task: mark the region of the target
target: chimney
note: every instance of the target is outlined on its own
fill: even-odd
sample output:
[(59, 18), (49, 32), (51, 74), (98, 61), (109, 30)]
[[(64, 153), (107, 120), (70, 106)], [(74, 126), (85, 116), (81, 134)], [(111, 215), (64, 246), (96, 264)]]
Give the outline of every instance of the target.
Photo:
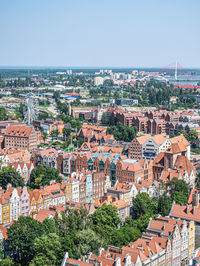
[(193, 208), (194, 206), (198, 208), (199, 204), (199, 195), (196, 190), (194, 194), (193, 193), (192, 204)]
[(186, 208), (186, 214), (188, 214), (189, 210), (189, 205), (187, 203)]

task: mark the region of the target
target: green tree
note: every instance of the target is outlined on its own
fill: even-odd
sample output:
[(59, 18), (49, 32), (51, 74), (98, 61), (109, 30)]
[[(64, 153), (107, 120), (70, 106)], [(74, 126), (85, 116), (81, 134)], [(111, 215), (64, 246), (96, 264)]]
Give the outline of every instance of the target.
[(45, 219), (42, 223), (42, 226), (45, 233), (46, 234), (52, 233), (56, 233), (57, 231), (54, 219), (50, 219), (49, 218)]
[(110, 205), (103, 204), (103, 205), (96, 210), (93, 214), (91, 218), (92, 224), (91, 228), (104, 239), (105, 243), (110, 243), (112, 240), (113, 234), (115, 229), (117, 229), (121, 221), (118, 215), (117, 208)]
[(89, 228), (89, 220), (88, 213), (86, 208), (82, 208), (79, 210), (74, 209), (70, 208), (67, 208), (65, 212), (62, 213), (62, 217), (60, 220), (56, 215), (55, 222), (56, 226), (59, 236), (64, 237), (68, 236), (71, 232), (76, 232), (81, 230), (85, 230)]
[(33, 258), (35, 254), (33, 247), (35, 238), (40, 237), (43, 232), (42, 226), (41, 226), (40, 222), (39, 222), (34, 219), (30, 217), (24, 217), (22, 216), (16, 221), (11, 225), (7, 232), (9, 245), (10, 248), (13, 252), (13, 258), (15, 262), (21, 263), (22, 266), (24, 265), (28, 265), (29, 263)]
[(132, 206), (133, 214), (134, 218), (139, 218), (144, 215), (147, 214), (152, 214), (152, 215), (157, 213), (157, 202), (155, 200), (151, 199), (147, 193), (143, 192), (141, 193), (140, 193), (134, 198), (133, 199), (133, 208)]
[(121, 247), (125, 245), (127, 245), (131, 242), (132, 242), (136, 241), (140, 236), (141, 238), (141, 233), (139, 229), (137, 227), (123, 226), (119, 228), (121, 229), (115, 230), (115, 232), (112, 238), (112, 245), (114, 246)]
[(3, 121), (8, 119), (7, 113), (5, 108), (4, 107), (0, 107), (0, 121)]
[(188, 197), (181, 192), (179, 191), (175, 191), (175, 193), (173, 195), (173, 199), (176, 203), (177, 204), (187, 204), (188, 198)]
[(195, 147), (197, 138), (198, 138), (198, 132), (194, 130), (190, 130), (188, 134), (188, 137), (189, 141), (193, 147)]
[(6, 259), (2, 259), (0, 263), (1, 266), (14, 266), (14, 262), (9, 258), (4, 258)]
[(63, 128), (63, 137), (66, 142), (67, 138), (69, 138), (69, 137), (71, 133), (71, 128)]
[(149, 223), (150, 218), (155, 219), (156, 219), (157, 215), (158, 214), (147, 213), (146, 214), (137, 219), (134, 220), (134, 224), (133, 226), (138, 229), (141, 233), (146, 231), (146, 229)]
[(37, 166), (39, 167), (33, 169), (30, 176), (30, 186), (33, 188), (38, 188), (41, 186), (49, 185), (49, 184), (51, 180), (55, 180), (58, 183), (62, 182), (62, 178), (60, 177), (59, 172), (58, 170), (52, 167), (44, 167), (41, 165)]
[(75, 248), (74, 253), (74, 255), (78, 258), (79, 258), (83, 255), (85, 255), (91, 252), (97, 254), (99, 249), (102, 245), (103, 242), (101, 238), (95, 232), (90, 229), (85, 229), (87, 230), (83, 230), (77, 233), (74, 239)]
[(0, 185), (1, 187), (2, 185), (3, 189), (6, 189), (7, 184), (10, 183), (11, 183), (13, 187), (24, 186), (24, 180), (17, 171), (13, 167), (9, 166), (10, 167), (2, 167), (2, 169), (0, 171)]
[(187, 203), (187, 201), (189, 194), (189, 185), (183, 180), (178, 180), (177, 178), (173, 178), (173, 180), (169, 181), (166, 185), (169, 191), (171, 198), (176, 201), (176, 203), (180, 204), (183, 203), (183, 204)]
[(172, 203), (171, 199), (169, 197), (165, 196), (160, 196), (158, 200), (158, 214), (161, 214), (163, 216), (168, 216), (171, 209)]
[(46, 140), (48, 135), (46, 132), (44, 132), (42, 137), (44, 142), (44, 144)]
[(42, 236), (35, 239), (34, 244), (34, 248), (35, 256), (33, 260), (31, 261), (30, 265), (35, 266), (48, 265), (57, 266), (55, 265), (60, 265), (64, 254), (62, 250), (62, 248), (59, 236), (54, 233), (50, 233), (47, 235), (42, 235)]

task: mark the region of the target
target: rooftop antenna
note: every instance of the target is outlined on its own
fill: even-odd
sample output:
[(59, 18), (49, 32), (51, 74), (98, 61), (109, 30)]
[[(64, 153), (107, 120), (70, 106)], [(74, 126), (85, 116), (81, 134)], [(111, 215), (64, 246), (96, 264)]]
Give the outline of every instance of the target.
[(175, 69), (175, 80), (177, 80), (177, 72), (178, 62), (176, 60)]

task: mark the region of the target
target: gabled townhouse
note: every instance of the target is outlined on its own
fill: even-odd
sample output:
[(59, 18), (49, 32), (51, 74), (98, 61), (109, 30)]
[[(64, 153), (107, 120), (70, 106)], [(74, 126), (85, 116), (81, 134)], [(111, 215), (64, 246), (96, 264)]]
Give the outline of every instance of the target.
[(150, 159), (142, 159), (139, 161), (137, 161), (133, 159), (126, 159), (124, 160), (118, 160), (117, 164), (116, 165), (116, 180), (117, 180), (122, 183), (136, 182), (138, 177), (143, 180), (153, 181), (153, 161)]
[(141, 178), (137, 178), (137, 180), (135, 186), (137, 193), (135, 192), (136, 196), (139, 193), (145, 192), (146, 193), (152, 198), (157, 197), (158, 195), (158, 190), (156, 186), (155, 187), (154, 183), (149, 181), (143, 180)]
[(141, 136), (133, 139), (130, 144), (129, 146), (128, 153), (128, 157), (132, 159), (136, 159), (138, 160), (142, 158), (142, 146), (150, 136), (150, 134), (146, 134), (146, 135)]
[(18, 188), (18, 193), (20, 197), (20, 216), (29, 216), (30, 212), (30, 196), (29, 194), (26, 186), (25, 186), (21, 189), (22, 188)]
[(34, 168), (34, 166), (32, 162), (28, 163), (21, 162), (17, 162), (13, 164), (9, 164), (14, 167), (19, 174), (23, 177), (25, 184), (29, 184), (30, 182), (30, 176), (31, 172)]
[(86, 203), (93, 203), (93, 183), (92, 172), (89, 172), (89, 171), (84, 175), (86, 176), (85, 185), (85, 191), (86, 199)]
[(0, 218), (1, 216), (0, 223), (4, 226), (8, 226), (10, 223), (11, 222), (10, 217), (10, 203), (9, 199), (4, 198), (4, 196), (1, 196), (0, 201)]
[(148, 224), (147, 230), (147, 234), (154, 235), (164, 238), (167, 238), (171, 243), (171, 252), (168, 253), (167, 259), (171, 258), (171, 264), (169, 265), (187, 265), (188, 261), (188, 258), (190, 258), (194, 251), (194, 241), (192, 245), (193, 232), (191, 231), (195, 230), (194, 222), (192, 221), (188, 222), (184, 220), (177, 219), (166, 217), (157, 216), (159, 217), (155, 220), (150, 219), (149, 226)]
[(166, 250), (160, 246), (156, 240), (154, 238), (146, 237), (142, 236), (144, 237), (140, 238), (133, 243), (130, 243), (128, 247), (123, 247), (123, 249), (130, 252), (133, 250), (138, 250), (142, 261), (142, 265), (154, 266), (155, 265), (165, 265), (165, 258)]
[(105, 136), (107, 129), (107, 127), (95, 126), (93, 125), (83, 124), (79, 132), (78, 131), (77, 137), (78, 139), (82, 139), (85, 142), (99, 142), (101, 138), (103, 135)]
[(81, 175), (79, 179), (79, 203), (86, 203), (86, 187), (85, 189), (86, 185), (86, 176), (82, 175)]
[(51, 201), (51, 205), (58, 206), (60, 204), (65, 204), (66, 200), (64, 192), (62, 191), (59, 183), (51, 182), (52, 183), (48, 186), (45, 186), (44, 189), (45, 192), (49, 193), (49, 194)]
[(42, 208), (39, 209), (42, 210), (44, 209), (47, 210), (52, 203), (52, 199), (50, 195), (50, 192), (47, 191), (43, 189), (40, 189), (41, 197), (42, 197), (42, 201), (43, 203)]
[(192, 163), (184, 156), (179, 156), (176, 160), (175, 165), (174, 163), (174, 168), (173, 170), (163, 171), (161, 177), (161, 178), (164, 182), (168, 180), (172, 180), (175, 177), (183, 180), (192, 187), (193, 186), (195, 185), (196, 174), (197, 174), (196, 170)]
[(86, 257), (86, 261), (81, 260), (77, 260), (69, 258), (68, 253), (69, 252), (66, 252), (61, 265), (64, 266), (75, 266), (73, 265), (82, 266), (95, 266), (99, 265), (120, 266), (142, 266), (141, 253), (143, 253), (138, 250), (133, 250), (132, 248), (130, 253), (130, 247), (128, 251), (126, 249), (122, 248), (112, 247), (108, 247), (107, 251), (102, 248), (99, 249), (99, 251), (98, 255), (93, 254), (91, 253)]
[(195, 226), (190, 228), (189, 237), (189, 241), (190, 241), (188, 245), (190, 249), (190, 256), (191, 258), (191, 253), (193, 253), (194, 249), (200, 247), (200, 233), (199, 235), (200, 229), (200, 212), (199, 195), (198, 193), (194, 193), (192, 196), (192, 202), (191, 204), (183, 205), (175, 204), (177, 203), (173, 202), (171, 210), (169, 216), (173, 218), (184, 220), (188, 221), (189, 222), (193, 221)]
[(72, 177), (68, 180), (71, 182), (72, 186), (72, 201), (75, 202), (79, 202), (79, 181), (80, 183), (79, 179), (76, 179), (76, 173), (72, 173)]
[(39, 189), (35, 189), (32, 191), (28, 191), (30, 198), (30, 210), (32, 213), (37, 212), (41, 209), (45, 208), (44, 207), (44, 203), (41, 191)]
[(39, 165), (47, 166), (55, 168), (57, 168), (57, 163), (58, 151), (53, 148), (49, 148), (51, 149), (38, 150), (33, 152), (32, 159), (34, 166), (37, 167)]
[(17, 162), (21, 162), (28, 163), (30, 162), (31, 155), (29, 151), (27, 150), (18, 150), (8, 149), (10, 150), (5, 150), (3, 151), (2, 162), (2, 166), (8, 166), (9, 164), (13, 164)]
[(61, 173), (67, 177), (71, 177), (70, 176), (72, 172), (72, 168), (71, 161), (76, 159), (76, 153), (68, 152), (62, 152), (58, 154), (57, 161), (57, 168), (59, 171)]
[(162, 134), (157, 134), (159, 135), (151, 136), (142, 144), (142, 158), (155, 158), (160, 152), (164, 150), (164, 151), (172, 144), (168, 141), (167, 143), (167, 140), (166, 135)]
[(112, 197), (116, 197), (116, 198), (124, 200), (124, 201), (132, 206), (132, 203), (133, 199), (138, 193), (137, 189), (134, 183), (119, 183), (117, 180), (115, 184), (113, 187), (109, 187), (107, 190), (107, 195), (111, 195)]
[(4, 194), (4, 198), (10, 202), (10, 222), (12, 222), (14, 220), (18, 220), (18, 219), (20, 215), (20, 196), (19, 196), (17, 188), (12, 188), (10, 184), (8, 184), (7, 189)]
[(161, 152), (163, 152), (167, 150), (167, 149), (171, 144), (171, 143), (168, 137), (164, 134), (158, 134), (154, 136), (149, 135), (151, 134), (146, 134), (146, 135), (135, 138), (130, 144), (128, 150), (128, 157), (132, 159), (136, 159), (138, 160), (142, 158), (154, 158)]
[(67, 179), (66, 181), (61, 184), (61, 188), (63, 191), (65, 195), (66, 202), (72, 201), (72, 183), (70, 179)]
[[(83, 170), (87, 170), (88, 168), (88, 161), (92, 155), (93, 154), (87, 153), (81, 153), (80, 155), (80, 153), (76, 156), (75, 163), (75, 171), (78, 171), (79, 172)], [(73, 163), (73, 160), (72, 161)], [(72, 165), (71, 166), (72, 168)]]
[(106, 178), (104, 172), (93, 172), (92, 175), (92, 183), (93, 187), (92, 191), (93, 195), (93, 200), (92, 202), (99, 198), (103, 196), (106, 191)]

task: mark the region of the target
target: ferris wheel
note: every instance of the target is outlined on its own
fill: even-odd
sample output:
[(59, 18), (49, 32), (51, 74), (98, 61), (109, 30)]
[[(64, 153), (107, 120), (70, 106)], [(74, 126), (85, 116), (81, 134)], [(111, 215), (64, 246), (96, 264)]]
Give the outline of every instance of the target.
[(31, 93), (25, 96), (23, 106), (23, 111), (24, 119), (27, 124), (31, 124), (31, 122), (38, 119), (38, 110), (39, 108), (38, 101), (34, 94)]

